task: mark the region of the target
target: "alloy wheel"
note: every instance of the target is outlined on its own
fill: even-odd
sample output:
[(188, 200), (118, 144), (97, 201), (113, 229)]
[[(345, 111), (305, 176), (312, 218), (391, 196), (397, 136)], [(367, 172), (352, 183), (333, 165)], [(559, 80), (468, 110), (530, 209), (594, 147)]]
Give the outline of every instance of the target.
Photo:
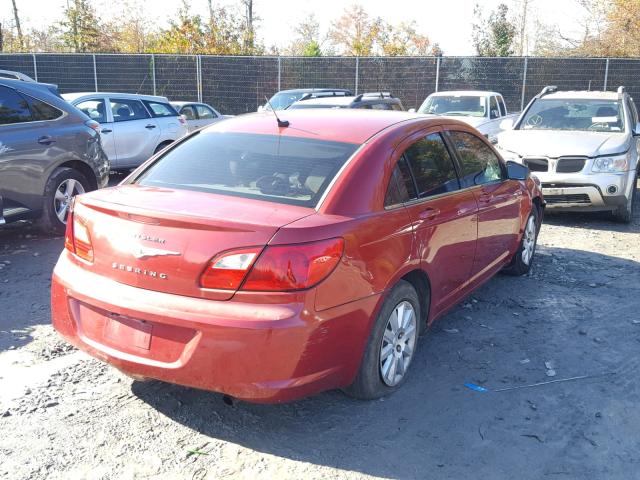
[(64, 224), (66, 224), (67, 213), (72, 199), (76, 195), (86, 192), (83, 186), (77, 179), (70, 178), (61, 182), (57, 188), (54, 197), (54, 210), (59, 220)]
[(535, 219), (534, 215), (530, 216), (526, 225), (523, 239), (522, 260), (524, 264), (529, 265), (533, 256), (534, 251), (536, 242), (536, 236), (537, 232)]
[(417, 320), (415, 310), (411, 303), (405, 300), (399, 303), (393, 310), (386, 325), (381, 343), (379, 359), (380, 374), (383, 381), (387, 386), (393, 387), (400, 383), (407, 371), (415, 350), (417, 335)]

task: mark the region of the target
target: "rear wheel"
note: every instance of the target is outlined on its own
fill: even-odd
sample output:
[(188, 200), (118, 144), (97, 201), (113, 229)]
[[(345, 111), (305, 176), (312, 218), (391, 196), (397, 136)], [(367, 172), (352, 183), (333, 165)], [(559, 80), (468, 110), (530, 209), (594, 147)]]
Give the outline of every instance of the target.
[(57, 168), (50, 176), (45, 186), (44, 197), (44, 202), (42, 215), (38, 221), (38, 226), (44, 233), (51, 234), (63, 234), (66, 227), (66, 221), (71, 200), (75, 195), (82, 194), (89, 189), (89, 183), (85, 176), (76, 170), (69, 168)]
[(161, 143), (155, 148), (154, 155), (162, 150), (169, 145), (173, 143), (173, 141), (166, 141)]
[(637, 186), (637, 175), (633, 180), (633, 186), (629, 197), (624, 205), (619, 207), (613, 214), (615, 220), (622, 223), (630, 223), (633, 218), (633, 212), (636, 194)]
[(532, 210), (528, 218), (519, 247), (510, 263), (505, 269), (505, 273), (516, 276), (520, 276), (529, 272), (532, 264), (537, 244), (538, 228), (538, 222), (539, 214), (537, 206), (533, 205)]
[(360, 368), (353, 383), (345, 391), (348, 395), (362, 399), (373, 399), (381, 397), (393, 392), (399, 388), (406, 379), (407, 372), (415, 354), (419, 332), (420, 312), (420, 303), (416, 291), (412, 285), (405, 281), (400, 281), (389, 294), (382, 307), (376, 319), (366, 347)]

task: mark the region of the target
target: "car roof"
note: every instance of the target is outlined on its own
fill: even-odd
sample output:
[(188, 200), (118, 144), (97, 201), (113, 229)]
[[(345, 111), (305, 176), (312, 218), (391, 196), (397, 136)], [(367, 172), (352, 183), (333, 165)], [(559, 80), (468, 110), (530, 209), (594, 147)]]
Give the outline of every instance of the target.
[(300, 88), (296, 89), (281, 90), (276, 93), (302, 93), (323, 92), (347, 92), (352, 90), (341, 88)]
[(557, 91), (552, 93), (546, 94), (540, 98), (545, 99), (590, 99), (613, 100), (618, 100), (618, 92), (600, 91)]
[(441, 91), (432, 93), (430, 96), (501, 96), (501, 94), (497, 92), (492, 91), (470, 90), (456, 90), (454, 91)]
[(441, 117), (420, 115), (406, 112), (382, 110), (374, 112), (370, 110), (356, 109), (299, 109), (278, 111), (278, 117), (289, 122), (289, 127), (278, 127), (276, 117), (273, 112), (265, 112), (249, 114), (233, 117), (223, 122), (219, 122), (203, 131), (209, 131), (279, 135), (349, 143), (362, 144), (377, 133), (393, 125), (403, 122), (414, 120), (424, 121), (429, 120), (439, 124), (445, 121)]
[(62, 94), (63, 98), (68, 101), (73, 101), (82, 97), (89, 96), (116, 96), (121, 98), (130, 99), (135, 99), (152, 101), (165, 102), (169, 101), (166, 97), (160, 96), (147, 95), (137, 94), (118, 92), (76, 92), (72, 93), (66, 93)]
[(169, 102), (173, 105), (176, 105), (181, 106), (194, 104), (192, 105), (205, 105), (210, 106), (210, 105), (204, 102), (192, 101), (173, 101), (173, 100)]

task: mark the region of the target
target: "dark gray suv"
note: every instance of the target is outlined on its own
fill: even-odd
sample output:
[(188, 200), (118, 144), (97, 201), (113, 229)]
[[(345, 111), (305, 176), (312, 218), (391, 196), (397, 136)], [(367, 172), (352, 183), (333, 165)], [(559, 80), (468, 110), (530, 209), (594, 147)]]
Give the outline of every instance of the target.
[(36, 219), (43, 231), (59, 234), (64, 232), (68, 207), (74, 195), (106, 186), (109, 173), (109, 161), (102, 149), (99, 132), (99, 124), (52, 92), (49, 85), (33, 82), (0, 78), (0, 224), (7, 222), (28, 218)]

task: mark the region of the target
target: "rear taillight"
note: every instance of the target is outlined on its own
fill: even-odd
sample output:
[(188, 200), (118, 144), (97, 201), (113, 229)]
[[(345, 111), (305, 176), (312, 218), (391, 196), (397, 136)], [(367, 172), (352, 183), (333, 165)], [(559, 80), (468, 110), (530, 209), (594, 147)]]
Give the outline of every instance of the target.
[(262, 247), (252, 248), (234, 250), (220, 254), (213, 258), (201, 276), (200, 281), (201, 286), (205, 288), (216, 289), (236, 290), (239, 286), (262, 249)]
[(341, 237), (316, 242), (294, 245), (268, 246), (256, 262), (243, 285), (241, 290), (262, 291), (287, 291), (305, 289), (312, 287), (326, 278), (333, 270), (341, 259), (345, 243)]
[(310, 288), (318, 284), (330, 274), (341, 259), (345, 243), (341, 237), (327, 240), (294, 245), (267, 246), (260, 255), (261, 248), (251, 248), (229, 251), (214, 257), (201, 277), (200, 283), (205, 288), (254, 291), (292, 291)]
[(65, 234), (65, 248), (80, 258), (89, 262), (93, 262), (94, 259), (93, 250), (89, 229), (81, 218), (70, 209), (69, 213), (67, 217), (67, 222)]
[(100, 124), (97, 122), (93, 120), (89, 120), (85, 122), (85, 125), (91, 128), (97, 132), (101, 131), (100, 130)]
[(187, 120), (185, 116), (183, 115), (179, 115), (178, 118), (179, 118), (179, 122), (183, 125), (185, 125), (187, 124)]

